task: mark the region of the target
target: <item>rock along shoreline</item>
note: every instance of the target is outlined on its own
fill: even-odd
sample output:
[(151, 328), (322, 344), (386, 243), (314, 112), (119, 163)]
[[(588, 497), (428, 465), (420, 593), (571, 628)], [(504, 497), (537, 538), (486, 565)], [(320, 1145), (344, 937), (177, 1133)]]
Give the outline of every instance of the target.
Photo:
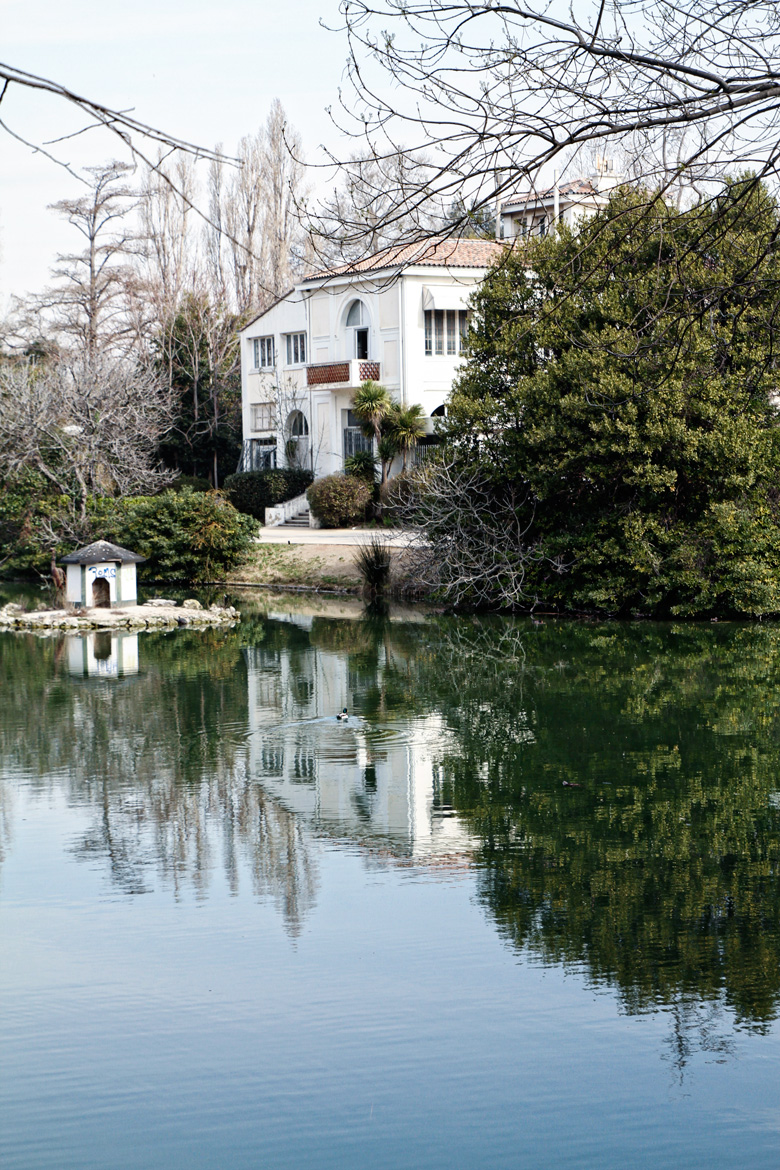
[(141, 605), (128, 605), (110, 609), (95, 608), (75, 610), (54, 610), (26, 611), (20, 606), (12, 603), (0, 608), (0, 631), (19, 631), (77, 633), (99, 630), (132, 630), (136, 631), (181, 628), (203, 628), (219, 626), (232, 626), (240, 621), (240, 612), (231, 606), (223, 607), (214, 605), (206, 609), (195, 599), (184, 600), (181, 604), (171, 599), (154, 598)]

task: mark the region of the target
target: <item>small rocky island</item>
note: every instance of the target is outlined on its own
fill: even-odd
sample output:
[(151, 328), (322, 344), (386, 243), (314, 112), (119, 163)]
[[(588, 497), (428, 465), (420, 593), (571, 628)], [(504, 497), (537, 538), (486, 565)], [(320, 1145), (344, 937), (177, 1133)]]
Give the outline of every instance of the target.
[(52, 609), (26, 612), (20, 605), (10, 604), (0, 608), (0, 630), (24, 630), (72, 633), (100, 630), (144, 630), (179, 627), (205, 627), (236, 624), (240, 619), (239, 612), (231, 606), (212, 606), (205, 608), (196, 599), (187, 599), (180, 604), (170, 599), (154, 598), (141, 605), (134, 604), (113, 608), (83, 608), (76, 610)]
[(199, 627), (234, 624), (240, 620), (239, 612), (230, 606), (204, 608), (197, 599), (188, 599), (179, 604), (172, 599), (154, 598), (141, 605), (137, 604), (136, 565), (145, 561), (144, 557), (110, 542), (99, 540), (62, 558), (61, 564), (67, 567), (66, 575), (52, 563), (53, 578), (62, 607), (28, 612), (21, 606), (11, 603), (0, 609), (0, 629), (76, 632), (103, 630), (140, 630), (190, 626)]

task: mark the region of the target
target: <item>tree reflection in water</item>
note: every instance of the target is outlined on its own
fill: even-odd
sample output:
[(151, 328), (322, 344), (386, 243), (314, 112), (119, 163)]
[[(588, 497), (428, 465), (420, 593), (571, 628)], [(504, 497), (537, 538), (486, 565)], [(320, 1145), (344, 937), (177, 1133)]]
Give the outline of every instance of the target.
[[(294, 934), (316, 897), (317, 869), (312, 829), (262, 786), (263, 776), (286, 775), (304, 791), (317, 789), (327, 747), (310, 736), (266, 742), (254, 776), (249, 768), (248, 685), (268, 725), (310, 712), (323, 701), (314, 664), (318, 655), (340, 663), (344, 699), (375, 735), (386, 725), (437, 717), (434, 806), (454, 811), (469, 834), (480, 900), (509, 945), (545, 964), (572, 965), (595, 983), (614, 988), (628, 1013), (668, 1007), (672, 1021), (668, 1058), (679, 1073), (696, 1048), (725, 1059), (732, 1047), (730, 1017), (741, 1027), (763, 1030), (776, 1018), (780, 993), (780, 628), (764, 626), (618, 625), (463, 618), (400, 622), (374, 615), (363, 621), (316, 618), (310, 622), (247, 621), (236, 631), (145, 637), (138, 676), (108, 685), (70, 681), (57, 660), (58, 644), (25, 637), (3, 640), (4, 675), (26, 680), (10, 694), (1, 732), (5, 772), (21, 768), (41, 788), (66, 785), (70, 800), (90, 810), (94, 820), (75, 851), (107, 862), (112, 880), (127, 893), (145, 889), (156, 871), (177, 890), (187, 885), (205, 897), (217, 847), (232, 890), (237, 889), (243, 856), (258, 896), (274, 896)], [(362, 786), (346, 803), (361, 835), (369, 830), (382, 791), (376, 776), (387, 761), (378, 750), (356, 758)], [(46, 712), (36, 725), (27, 727), (29, 710)]]
[[(127, 679), (73, 680), (67, 672), (65, 641), (16, 635), (2, 640), (2, 666), (6, 676), (25, 681), (9, 695), (0, 729), (0, 746), (5, 774), (21, 771), (34, 791), (66, 790), (69, 801), (91, 813), (91, 825), (73, 847), (75, 857), (106, 863), (112, 883), (125, 894), (137, 894), (150, 888), (155, 874), (178, 894), (188, 888), (205, 898), (214, 868), (221, 863), (232, 893), (237, 891), (242, 856), (257, 896), (274, 898), (290, 934), (297, 936), (317, 894), (317, 866), (310, 839), (294, 817), (249, 777), (246, 765), (246, 674), (237, 631), (177, 632), (173, 635), (144, 635), (139, 673)], [(42, 712), (39, 722), (29, 725), (29, 710)]]

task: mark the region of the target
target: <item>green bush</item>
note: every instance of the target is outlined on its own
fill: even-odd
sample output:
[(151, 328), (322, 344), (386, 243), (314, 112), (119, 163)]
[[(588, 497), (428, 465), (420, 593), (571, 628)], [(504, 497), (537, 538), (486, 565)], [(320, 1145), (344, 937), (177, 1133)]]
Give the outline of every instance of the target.
[(150, 579), (194, 583), (217, 579), (243, 561), (258, 527), (250, 517), (243, 515), (220, 492), (198, 493), (186, 488), (178, 492), (170, 490), (154, 497), (138, 497), (119, 500), (107, 499), (94, 500), (91, 509), (91, 520), (95, 538), (107, 539), (143, 555), (148, 559), (139, 569), (140, 576)]
[(309, 470), (295, 469), (271, 469), (273, 470), (238, 473), (225, 478), (224, 485), (225, 494), (236, 509), (259, 520), (264, 521), (265, 508), (275, 506), (302, 494), (313, 481), (313, 475)]
[(370, 451), (362, 450), (348, 457), (345, 461), (344, 470), (346, 475), (357, 476), (365, 479), (370, 483), (374, 483), (376, 477), (377, 463), (376, 456)]
[(308, 489), (306, 494), (312, 512), (324, 528), (328, 528), (349, 526), (364, 521), (372, 498), (371, 486), (363, 478), (353, 475), (334, 474), (315, 481)]
[(177, 491), (181, 491), (188, 488), (195, 492), (206, 492), (212, 490), (212, 486), (208, 479), (196, 476), (181, 475), (172, 486), (172, 490)]

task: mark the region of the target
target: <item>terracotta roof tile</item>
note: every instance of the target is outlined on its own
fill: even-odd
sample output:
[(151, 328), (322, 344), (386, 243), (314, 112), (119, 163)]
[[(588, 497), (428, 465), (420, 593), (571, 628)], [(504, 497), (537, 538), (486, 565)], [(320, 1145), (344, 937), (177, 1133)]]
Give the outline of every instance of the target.
[(429, 265), (452, 268), (488, 267), (500, 257), (506, 245), (492, 240), (446, 238), (420, 241), (412, 244), (391, 246), (373, 255), (332, 269), (309, 273), (302, 279), (306, 282), (336, 276), (372, 272), (399, 267), (404, 268), (416, 265)]
[[(519, 204), (532, 204), (554, 196), (554, 185), (544, 190), (516, 192), (502, 200), (502, 208)], [(563, 196), (570, 195), (595, 195), (599, 193), (591, 181), (586, 179), (577, 179), (559, 184), (559, 195)]]

